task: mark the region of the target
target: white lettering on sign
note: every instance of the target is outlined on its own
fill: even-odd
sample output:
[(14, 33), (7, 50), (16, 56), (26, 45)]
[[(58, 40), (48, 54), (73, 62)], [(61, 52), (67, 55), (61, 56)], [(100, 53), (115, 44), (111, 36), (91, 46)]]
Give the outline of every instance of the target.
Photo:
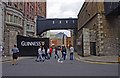
[(21, 44), (21, 46), (40, 46), (42, 42), (41, 41), (37, 41), (31, 42), (22, 41)]

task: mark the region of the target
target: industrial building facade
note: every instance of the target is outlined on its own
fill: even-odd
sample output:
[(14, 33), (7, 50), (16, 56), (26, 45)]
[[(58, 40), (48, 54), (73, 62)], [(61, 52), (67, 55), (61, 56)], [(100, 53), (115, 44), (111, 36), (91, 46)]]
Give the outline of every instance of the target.
[[(85, 2), (82, 7), (78, 15), (78, 29), (77, 42), (76, 40), (77, 44), (77, 50), (78, 54), (80, 54), (82, 56), (99, 55), (99, 56), (104, 55), (117, 55), (120, 50), (119, 45), (118, 45), (120, 41), (120, 34), (119, 36), (120, 30), (119, 28), (120, 24), (120, 14), (118, 13), (117, 15), (113, 15), (112, 12), (110, 16), (107, 16), (105, 13), (108, 11), (105, 9), (107, 5), (109, 8), (110, 6), (105, 4), (105, 2)], [(118, 10), (120, 10), (120, 8), (115, 9)], [(120, 3), (118, 6), (120, 7)], [(92, 11), (91, 9), (92, 7)], [(114, 12), (114, 9), (113, 10)]]

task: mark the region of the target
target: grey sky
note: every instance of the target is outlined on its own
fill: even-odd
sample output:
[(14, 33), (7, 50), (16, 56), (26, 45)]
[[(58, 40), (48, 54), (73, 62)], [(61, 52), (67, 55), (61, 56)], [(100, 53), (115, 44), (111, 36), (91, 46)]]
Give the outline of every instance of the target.
[(76, 18), (78, 14), (78, 12), (79, 12), (82, 5), (84, 1), (85, 0), (47, 0), (47, 18), (70, 18), (68, 17)]
[[(47, 0), (47, 18), (67, 18), (72, 17), (73, 18), (77, 18), (77, 16), (81, 8), (84, 1), (85, 0)], [(68, 36), (70, 36), (70, 31), (66, 30), (51, 30), (51, 32), (63, 32)]]

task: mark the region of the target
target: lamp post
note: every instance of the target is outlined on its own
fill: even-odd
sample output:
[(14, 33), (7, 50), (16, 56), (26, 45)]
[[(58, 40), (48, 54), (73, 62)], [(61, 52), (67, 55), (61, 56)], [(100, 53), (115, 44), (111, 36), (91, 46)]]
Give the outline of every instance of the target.
[(63, 40), (62, 41), (64, 46), (64, 32), (63, 34), (63, 39), (62, 37)]

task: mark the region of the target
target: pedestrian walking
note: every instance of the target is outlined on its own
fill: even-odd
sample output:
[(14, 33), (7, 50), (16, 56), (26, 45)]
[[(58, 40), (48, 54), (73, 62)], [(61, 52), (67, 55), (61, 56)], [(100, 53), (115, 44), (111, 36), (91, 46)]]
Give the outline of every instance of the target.
[(49, 54), (51, 58), (52, 56), (52, 54), (53, 50), (51, 46), (50, 48), (50, 53)]
[(42, 47), (42, 55), (44, 62), (46, 58), (46, 54), (45, 49), (46, 48)]
[(4, 46), (0, 45), (0, 56), (3, 56), (3, 47)]
[(5, 53), (4, 52), (4, 48), (1, 44), (0, 47), (0, 56), (6, 57)]
[(17, 64), (17, 60), (19, 55), (19, 48), (18, 50), (17, 45), (13, 45), (15, 46), (12, 48), (12, 59), (13, 57), (12, 61), (12, 65), (16, 65)]
[(66, 59), (67, 51), (65, 46), (62, 46), (62, 57), (65, 61)]
[(70, 60), (73, 60), (74, 56), (74, 48), (71, 44), (70, 49)]
[(56, 58), (59, 59), (58, 51), (58, 47), (55, 47), (55, 60)]
[(58, 46), (57, 49), (57, 53), (60, 59), (61, 59), (62, 54), (61, 51), (61, 46)]
[(47, 52), (47, 59), (50, 59), (50, 49), (48, 47)]
[(41, 45), (38, 50), (38, 53), (36, 61), (39, 62), (39, 61), (43, 61), (44, 62), (43, 54), (42, 49), (43, 51), (43, 47)]

